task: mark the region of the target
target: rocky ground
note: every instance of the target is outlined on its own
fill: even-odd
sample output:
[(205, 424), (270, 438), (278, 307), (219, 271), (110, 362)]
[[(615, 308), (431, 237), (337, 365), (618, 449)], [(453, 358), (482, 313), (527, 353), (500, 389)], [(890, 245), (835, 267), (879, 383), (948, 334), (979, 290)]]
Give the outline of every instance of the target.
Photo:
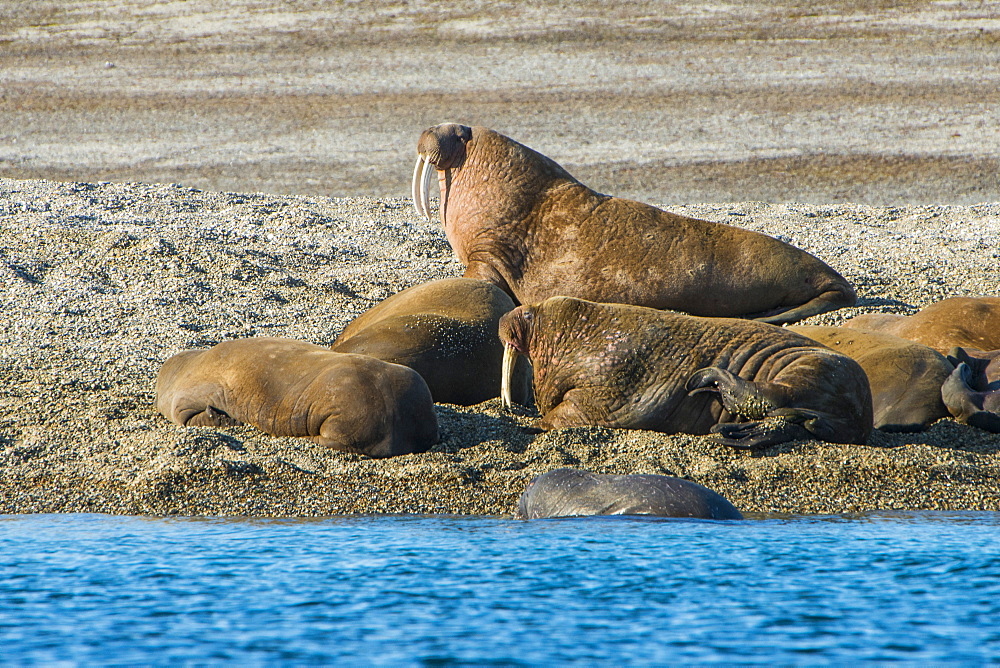
[[(530, 413), (506, 413), (496, 400), (468, 408), (437, 405), (443, 439), (430, 453), (380, 460), (328, 451), (303, 439), (269, 437), (249, 427), (214, 429), (177, 427), (158, 414), (153, 406), (155, 373), (166, 358), (183, 349), (209, 346), (229, 338), (274, 334), (328, 345), (352, 318), (391, 294), (418, 282), (462, 273), (438, 225), (419, 219), (407, 201), (393, 198), (342, 199), (201, 191), (181, 186), (0, 179), (0, 263), (4, 311), (0, 320), (0, 512), (84, 512), (284, 516), (347, 513), (463, 513), (513, 515), (520, 492), (533, 476), (557, 466), (577, 466), (600, 472), (649, 472), (687, 477), (723, 493), (745, 512), (833, 513), (883, 509), (1000, 510), (1000, 437), (944, 419), (922, 434), (876, 434), (865, 447), (799, 441), (749, 454), (710, 444), (702, 437), (592, 428), (529, 435)], [(747, 203), (669, 206), (671, 210), (777, 235), (823, 258), (858, 287), (860, 306), (812, 318), (811, 323), (835, 323), (865, 310), (907, 312), (949, 295), (1000, 294), (1000, 205), (891, 207)]]
[(893, 508), (998, 509), (998, 438), (946, 420), (921, 435), (876, 435), (867, 447), (794, 443), (751, 454), (725, 450), (696, 437), (588, 429), (529, 435), (530, 415), (505, 413), (495, 402), (469, 408), (437, 406), (444, 440), (431, 453), (380, 462), (324, 450), (303, 440), (270, 438), (251, 429), (184, 429), (167, 422), (153, 409), (153, 381), (160, 364), (174, 352), (237, 337), (272, 334), (328, 344), (352, 317), (399, 290), (425, 280), (462, 273), (437, 225), (418, 220), (405, 201), (417, 136), (425, 127), (448, 120), (493, 127), (549, 155), (595, 189), (780, 236), (818, 255), (854, 281), (862, 298), (859, 307), (811, 320), (831, 324), (865, 310), (905, 311), (956, 294), (999, 294), (1000, 203), (1000, 172), (1000, 5), (974, 0), (862, 3), (855, 0), (749, 3), (403, 1), (291, 3), (274, 0), (115, 1), (10, 0), (0, 16), (0, 512), (83, 511), (162, 514), (307, 515), (353, 512), (510, 513), (530, 477), (556, 466), (679, 474), (718, 489), (745, 511), (821, 513)]

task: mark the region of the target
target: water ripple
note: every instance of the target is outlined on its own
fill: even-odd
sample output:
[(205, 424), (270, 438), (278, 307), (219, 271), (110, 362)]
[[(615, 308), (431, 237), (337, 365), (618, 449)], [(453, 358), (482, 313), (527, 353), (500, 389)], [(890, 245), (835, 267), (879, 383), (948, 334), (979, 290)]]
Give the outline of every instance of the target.
[(357, 517), (294, 521), (129, 518), (86, 515), (0, 517), (0, 639), (5, 663), (308, 663), (353, 662), (399, 665), (587, 663), (596, 664), (712, 662), (837, 663), (882, 661), (984, 663), (1000, 661), (1000, 555), (1000, 519), (996, 513), (882, 513), (870, 515), (815, 517), (759, 517), (746, 522), (661, 521), (614, 518), (525, 522), (486, 518), (426, 517)]

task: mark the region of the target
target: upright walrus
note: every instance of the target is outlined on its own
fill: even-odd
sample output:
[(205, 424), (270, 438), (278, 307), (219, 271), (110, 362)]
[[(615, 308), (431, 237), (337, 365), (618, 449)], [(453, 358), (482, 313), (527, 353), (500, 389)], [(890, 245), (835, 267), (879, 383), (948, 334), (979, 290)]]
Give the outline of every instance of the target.
[(656, 474), (630, 474), (626, 475), (598, 474), (571, 468), (560, 468), (545, 473), (532, 480), (520, 497), (517, 517), (527, 519), (605, 515), (645, 515), (665, 517), (722, 520), (742, 519), (742, 515), (732, 503), (713, 490), (688, 480)]
[(430, 218), (428, 200), (429, 177), (437, 170), (441, 194), (440, 217), (452, 248), (466, 268), (465, 276), (494, 282), (521, 303), (536, 303), (551, 296), (564, 295), (605, 303), (622, 303), (681, 311), (700, 316), (749, 317), (776, 324), (786, 323), (856, 303), (856, 292), (846, 280), (818, 258), (770, 236), (719, 223), (679, 216), (642, 203), (600, 194), (583, 185), (553, 160), (487, 128), (444, 123), (424, 131), (419, 140), (413, 183), (414, 202), (418, 212)]
[[(465, 405), (475, 404), (500, 396), (502, 345), (497, 335), (499, 319), (515, 307), (509, 296), (493, 284), (475, 279), (447, 278), (416, 285), (391, 296), (359, 316), (346, 327), (331, 347), (333, 351), (368, 355), (385, 361), (410, 367), (417, 371), (427, 383), (435, 402)], [(530, 368), (526, 362), (516, 369), (512, 390), (516, 402), (524, 404), (530, 400)]]
[(528, 355), (533, 365), (535, 401), (542, 416), (539, 426), (544, 429), (591, 425), (659, 431), (668, 433), (715, 434), (714, 441), (734, 447), (749, 448), (811, 437), (838, 443), (866, 443), (873, 426), (872, 400), (867, 376), (856, 362), (798, 334), (760, 322), (726, 318), (704, 318), (621, 304), (602, 304), (566, 297), (553, 297), (533, 306), (520, 306), (500, 320), (500, 337), (505, 345), (505, 369), (518, 354)]
[(843, 322), (844, 327), (887, 333), (926, 345), (946, 355), (954, 346), (988, 351), (1000, 349), (1000, 297), (952, 297), (930, 304), (911, 316), (882, 313), (866, 313)]
[(262, 337), (221, 342), (210, 349), (183, 351), (165, 361), (156, 380), (157, 409), (170, 420), (186, 426), (219, 426), (248, 423), (274, 436), (303, 436), (334, 449), (369, 455), (377, 458), (425, 451), (439, 439), (437, 419), (427, 385), (415, 370), (361, 355), (333, 352), (320, 346), (289, 339)]

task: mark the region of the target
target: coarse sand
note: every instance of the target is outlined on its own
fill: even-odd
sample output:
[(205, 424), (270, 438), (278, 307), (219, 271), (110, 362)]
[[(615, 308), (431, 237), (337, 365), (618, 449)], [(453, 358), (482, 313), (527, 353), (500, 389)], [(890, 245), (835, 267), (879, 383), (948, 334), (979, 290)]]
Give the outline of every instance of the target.
[[(496, 399), (474, 407), (436, 405), (443, 440), (428, 453), (380, 460), (328, 450), (303, 439), (270, 437), (250, 427), (186, 428), (170, 423), (154, 409), (154, 381), (161, 362), (184, 348), (204, 348), (229, 338), (282, 335), (328, 346), (351, 319), (398, 290), (429, 280), (463, 273), (438, 224), (419, 219), (407, 200), (209, 192), (173, 185), (0, 179), (0, 272), (4, 294), (0, 369), (0, 513), (79, 512), (168, 515), (307, 516), (349, 513), (435, 513), (513, 515), (518, 497), (531, 477), (556, 467), (574, 466), (605, 473), (658, 473), (684, 477), (715, 489), (748, 513), (846, 513), (885, 509), (1000, 510), (1000, 437), (945, 419), (920, 434), (874, 434), (866, 446), (800, 441), (746, 453), (711, 444), (703, 437), (596, 428), (562, 430), (536, 435), (524, 429), (535, 418), (529, 410), (505, 411)], [(1000, 295), (1000, 205), (889, 206), (740, 203), (663, 206), (678, 213), (733, 224), (779, 237), (824, 259), (854, 283), (860, 296), (859, 306), (808, 319), (806, 324), (834, 324), (868, 310), (906, 313), (950, 295)]]

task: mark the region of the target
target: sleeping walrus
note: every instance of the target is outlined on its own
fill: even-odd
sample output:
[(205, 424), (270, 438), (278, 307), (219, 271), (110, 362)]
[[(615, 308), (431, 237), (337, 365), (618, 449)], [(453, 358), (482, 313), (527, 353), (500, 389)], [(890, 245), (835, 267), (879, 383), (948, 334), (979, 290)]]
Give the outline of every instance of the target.
[(412, 369), (361, 355), (333, 352), (320, 346), (289, 339), (263, 337), (225, 341), (207, 350), (189, 350), (178, 353), (163, 363), (156, 382), (156, 408), (171, 421), (185, 426), (222, 426), (247, 423), (275, 436), (303, 436), (334, 449), (381, 457), (425, 451), (438, 440), (438, 425), (430, 393), (424, 380)]
[(542, 416), (538, 426), (543, 429), (591, 425), (659, 431), (668, 433), (713, 434), (716, 442), (742, 449), (813, 437), (837, 443), (865, 443), (873, 427), (872, 402), (867, 376), (856, 362), (801, 335), (760, 322), (726, 318), (704, 318), (621, 304), (603, 304), (566, 297), (555, 297), (533, 306), (520, 306), (500, 320), (500, 337), (505, 345), (505, 369), (518, 354), (528, 355), (533, 365), (535, 402)]
[[(368, 355), (385, 361), (410, 367), (417, 371), (427, 383), (435, 402), (465, 405), (475, 404), (500, 396), (502, 345), (497, 335), (499, 318), (516, 307), (509, 296), (493, 284), (478, 280), (462, 278), (446, 278), (414, 286), (391, 296), (359, 316), (346, 327), (331, 347), (333, 351)], [(517, 367), (512, 388), (515, 401), (524, 404), (530, 400), (530, 367), (526, 363)]]
[(864, 370), (869, 380), (873, 399), (874, 427), (886, 431), (921, 431), (937, 420), (951, 415), (942, 398), (942, 387), (954, 370), (954, 364), (943, 355), (929, 347), (893, 335), (840, 327), (814, 326), (791, 326), (786, 329), (803, 335), (854, 359)]
[(955, 346), (989, 351), (1000, 349), (1000, 297), (952, 297), (930, 304), (911, 316), (881, 313), (866, 313), (843, 322), (844, 327), (887, 333), (923, 344), (945, 355)]
[(600, 302), (618, 302), (707, 316), (750, 317), (779, 325), (856, 303), (855, 291), (845, 279), (818, 258), (772, 237), (732, 226), (680, 216), (641, 203), (600, 194), (583, 185), (551, 159), (487, 128), (444, 123), (424, 131), (418, 141), (418, 157), (413, 180), (413, 194), (417, 211), (429, 218), (428, 183), (436, 169), (441, 193), (440, 215), (447, 237), (458, 259), (466, 266), (465, 276), (494, 282), (521, 303), (537, 303), (550, 296), (565, 295)]
[(645, 515), (665, 517), (721, 520), (742, 519), (742, 515), (732, 503), (711, 489), (690, 481), (674, 477), (652, 474), (630, 474), (626, 475), (598, 474), (571, 468), (559, 468), (538, 476), (530, 482), (520, 497), (517, 518), (526, 519), (605, 515)]

